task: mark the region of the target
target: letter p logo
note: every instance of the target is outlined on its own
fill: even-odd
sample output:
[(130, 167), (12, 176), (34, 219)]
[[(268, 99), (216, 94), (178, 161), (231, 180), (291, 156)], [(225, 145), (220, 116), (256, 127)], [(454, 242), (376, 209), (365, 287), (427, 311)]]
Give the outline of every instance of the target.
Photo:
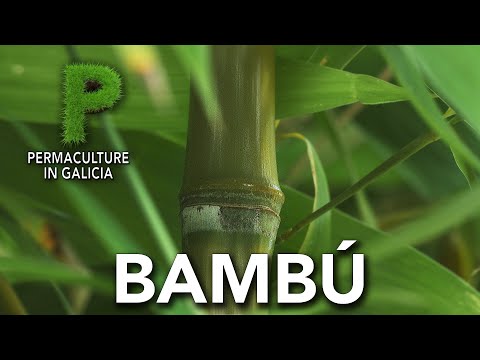
[(112, 107), (117, 102), (121, 95), (121, 80), (119, 74), (109, 66), (90, 64), (72, 64), (65, 67), (65, 103), (63, 129), (63, 143), (68, 144), (77, 144), (85, 142), (85, 136), (86, 114), (101, 112)]

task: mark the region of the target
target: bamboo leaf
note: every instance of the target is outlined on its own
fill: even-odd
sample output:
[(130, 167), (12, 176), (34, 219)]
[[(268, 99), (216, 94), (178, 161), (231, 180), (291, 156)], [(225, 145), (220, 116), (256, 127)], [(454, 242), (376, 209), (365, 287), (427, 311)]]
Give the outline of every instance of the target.
[(63, 182), (61, 187), (74, 208), (77, 210), (82, 219), (97, 236), (101, 241), (107, 251), (112, 254), (121, 253), (131, 253), (139, 250), (133, 241), (129, 233), (124, 227), (109, 211), (103, 204), (84, 188), (78, 184), (67, 182)]
[(111, 295), (113, 292), (113, 283), (97, 274), (91, 275), (54, 261), (39, 260), (34, 258), (16, 256), (10, 258), (0, 257), (0, 272), (14, 279), (14, 282), (39, 281), (52, 281), (65, 284), (75, 284), (88, 286), (100, 292)]
[[(131, 191), (135, 194), (138, 204), (142, 210), (144, 215), (148, 220), (151, 230), (155, 235), (159, 249), (163, 254), (167, 262), (172, 261), (175, 257), (177, 250), (173, 240), (164, 221), (155, 204), (152, 197), (149, 192), (141, 175), (135, 165), (131, 164), (124, 172), (129, 182)], [(120, 134), (112, 123), (110, 117), (106, 116), (103, 121), (106, 133), (114, 149), (118, 151), (126, 151), (127, 148)]]
[[(349, 306), (331, 306), (323, 296), (312, 306), (297, 306), (289, 312), (297, 314), (326, 313), (336, 313), (347, 314), (351, 313), (368, 314), (480, 314), (480, 294), (463, 280), (436, 262), (409, 246), (403, 246), (401, 250), (384, 259), (372, 262), (367, 253), (366, 258), (368, 268), (364, 293), (358, 302)], [(370, 227), (363, 223), (338, 210), (332, 210), (332, 238), (335, 243), (339, 243), (345, 239), (356, 239), (358, 243), (355, 252), (363, 253), (368, 244), (378, 245), (395, 243), (397, 239)], [(287, 199), (282, 210), (284, 215), (306, 216), (313, 202), (312, 198), (285, 185), (281, 185)], [(279, 246), (278, 251), (282, 252), (298, 250), (300, 245), (297, 236)], [(351, 283), (351, 269), (341, 278), (337, 278), (336, 286), (343, 286)], [(286, 313), (288, 309), (274, 309), (273, 313)], [(282, 225), (285, 229), (292, 220), (285, 217), (287, 224)]]
[(5, 228), (4, 230), (4, 223), (3, 225), (4, 219), (3, 220), (0, 216), (0, 257), (10, 255), (18, 251), (18, 246), (9, 233)]
[[(25, 205), (33, 203), (20, 196), (14, 196), (21, 203), (12, 205), (9, 198), (7, 204), (8, 215), (0, 218), (0, 231), (2, 226), (6, 229), (14, 240), (15, 250), (2, 253), (0, 235), (0, 256), (15, 258), (18, 256), (26, 256), (43, 259), (54, 258), (62, 258), (62, 262), (67, 263), (73, 263), (73, 259), (65, 248), (63, 241), (53, 234), (45, 233), (44, 230), (46, 224), (53, 224)], [(42, 284), (34, 284), (34, 288), (41, 292), (42, 302), (41, 306), (32, 301), (32, 296), (25, 298), (23, 292), (19, 292), (19, 295), (22, 299), (29, 313), (36, 313), (43, 306), (56, 308), (59, 306), (60, 313), (73, 314), (74, 312), (69, 301), (60, 287), (52, 281), (47, 281)], [(3, 196), (8, 195), (7, 191), (3, 190), (1, 192)], [(21, 289), (22, 291), (26, 288), (22, 285)]]
[(480, 57), (480, 46), (427, 46), (422, 45), (418, 46), (405, 46), (405, 51), (411, 53), (419, 62), (422, 70), (429, 82), (436, 92), (480, 134), (480, 108), (478, 100), (478, 89), (480, 89), (480, 70), (478, 64)]
[[(360, 190), (370, 184), (380, 176), (387, 172), (395, 166), (401, 163), (428, 145), (438, 140), (439, 136), (431, 132), (422, 135), (413, 140), (399, 151), (383, 162), (348, 188), (343, 191), (329, 202), (320, 208), (299, 221), (298, 223), (284, 233), (278, 236), (278, 241), (282, 242), (289, 238), (300, 230), (325, 213), (338, 206), (356, 194)], [(452, 119), (451, 121), (452, 125), (459, 121), (459, 119)]]
[[(276, 83), (277, 87), (276, 115), (277, 119), (312, 113), (360, 101), (366, 104), (374, 104), (405, 100), (404, 91), (396, 86), (372, 77), (354, 74), (322, 66), (293, 61), (277, 57)], [(65, 50), (60, 46), (37, 47), (33, 46), (2, 46), (0, 50), (0, 96), (2, 100), (0, 116), (8, 114), (16, 119), (31, 122), (56, 124), (60, 127), (61, 117), (61, 71), (67, 60)], [(194, 64), (194, 71), (203, 87), (208, 87), (208, 72), (204, 72), (205, 55), (197, 59), (199, 49), (184, 48), (176, 50), (169, 46), (160, 46), (162, 61), (169, 78), (169, 82), (175, 103), (158, 109), (153, 104), (146, 88), (138, 78), (130, 75), (125, 83), (125, 98), (110, 111), (115, 115), (115, 123), (121, 129), (131, 129), (154, 130), (156, 134), (181, 144), (185, 144), (188, 113), (188, 99), (189, 79), (185, 63)], [(115, 57), (115, 53), (110, 46), (77, 46), (82, 59), (113, 65), (122, 74), (130, 74), (121, 61)], [(99, 123), (92, 119), (90, 127), (98, 127)], [(178, 53), (182, 54), (183, 61), (178, 61)]]
[[(138, 248), (131, 239), (128, 232), (121, 223), (117, 221), (105, 207), (80, 184), (66, 181), (60, 181), (60, 187), (73, 206), (78, 212), (81, 217), (94, 233), (96, 233), (104, 246), (111, 254), (120, 253), (128, 253), (135, 252)], [(40, 138), (26, 126), (20, 123), (13, 122), (19, 132), (23, 137), (25, 142), (33, 149), (40, 151), (47, 148), (40, 139)]]
[(470, 187), (475, 183), (477, 179), (477, 175), (474, 169), (469, 163), (465, 161), (462, 155), (458, 154), (457, 151), (452, 148), (450, 148), (452, 152), (453, 156), (458, 167), (464, 176), (468, 183)]
[(308, 114), (322, 111), (357, 102), (370, 105), (402, 101), (407, 100), (407, 94), (402, 88), (371, 76), (355, 74), (323, 66), (303, 63), (277, 58), (277, 80), (276, 90), (277, 94), (276, 109), (276, 118), (283, 118)]
[[(480, 135), (466, 122), (462, 122), (455, 130), (457, 134), (464, 143), (478, 156), (480, 155)], [(472, 165), (465, 160), (456, 150), (450, 147), (450, 150), (457, 166), (465, 178), (468, 183), (470, 187), (478, 181), (479, 174)]]
[[(43, 204), (43, 206), (55, 209), (57, 213), (68, 214), (62, 221), (56, 221), (62, 229), (68, 230), (68, 240), (74, 242), (75, 249), (85, 256), (88, 264), (113, 262), (112, 255), (115, 251), (105, 247), (103, 237), (108, 237), (108, 241), (118, 250), (127, 236), (135, 245), (134, 252), (144, 251), (156, 259), (161, 257), (152, 235), (148, 230), (148, 221), (141, 215), (141, 210), (129, 190), (127, 180), (123, 174), (121, 167), (111, 167), (115, 178), (113, 182), (85, 181), (81, 182), (59, 179), (51, 182), (43, 181), (43, 170), (41, 165), (28, 164), (25, 160), (26, 151), (33, 150), (31, 146), (26, 143), (24, 138), (5, 121), (0, 121), (0, 131), (5, 137), (0, 145), (0, 161), (3, 167), (0, 184), (6, 188)], [(126, 131), (122, 134), (131, 154), (135, 154), (136, 165), (164, 219), (170, 233), (175, 235), (177, 242), (180, 229), (178, 214), (178, 200), (177, 195), (181, 181), (184, 151), (181, 147), (158, 137), (139, 132)], [(31, 125), (28, 127), (40, 137), (50, 151), (64, 151), (58, 141), (56, 127), (52, 125)], [(108, 142), (103, 131), (90, 129), (91, 138), (83, 151), (93, 151), (104, 148)], [(81, 202), (76, 205), (63, 195), (62, 183), (66, 183), (82, 189), (76, 192)], [(92, 196), (114, 220), (116, 225), (110, 221), (105, 222), (97, 217), (96, 208), (87, 204)], [(92, 231), (86, 220), (88, 216), (97, 218), (93, 219), (100, 228)], [(56, 220), (45, 211), (41, 213), (52, 220)], [(84, 192), (91, 194), (83, 199)], [(164, 175), (159, 176), (159, 168)], [(80, 204), (88, 207), (80, 209)]]
[(287, 45), (276, 46), (276, 54), (280, 57), (307, 62), (314, 64), (320, 64), (333, 68), (344, 69), (365, 47), (365, 45), (299, 45), (295, 46)]
[[(322, 164), (314, 147), (308, 139), (301, 134), (297, 133), (281, 134), (281, 138), (297, 138), (305, 143), (310, 164), (312, 178), (315, 190), (315, 194), (312, 211), (316, 210), (330, 201), (329, 187), (325, 172), (323, 168)], [(308, 227), (307, 233), (299, 252), (311, 255), (312, 257), (317, 258), (326, 250), (332, 248), (331, 239), (331, 213), (329, 211), (311, 223)]]
[(0, 274), (0, 315), (4, 314), (17, 315), (23, 315), (27, 314), (26, 310), (25, 310), (24, 306), (18, 297), (15, 291), (6, 279)]
[[(333, 216), (334, 239), (357, 239), (360, 243), (356, 251), (365, 253), (370, 271), (366, 273), (368, 277), (364, 299), (350, 309), (339, 307), (334, 307), (333, 312), (347, 313), (380, 314), (480, 314), (480, 294), (462, 279), (438, 263), (411, 247), (405, 245), (402, 250), (383, 260), (374, 261), (365, 248), (370, 244), (375, 244), (379, 245), (395, 243), (398, 239), (394, 236), (390, 236), (379, 231), (367, 227), (349, 216)], [(351, 270), (347, 275), (347, 281), (350, 285)]]
[[(67, 52), (63, 46), (0, 46), (0, 55), (0, 116), (10, 116), (15, 119), (29, 122), (55, 124), (61, 127), (63, 66), (68, 63)], [(189, 77), (170, 46), (155, 47), (155, 51), (161, 51), (162, 63), (167, 73), (175, 102), (158, 108), (154, 103), (143, 80), (129, 70), (112, 46), (76, 46), (83, 61), (107, 64), (117, 69), (122, 76), (125, 97), (110, 111), (115, 114), (115, 121), (118, 127), (124, 129), (132, 129), (155, 130), (157, 134), (184, 144), (187, 124)], [(89, 128), (100, 127), (98, 122), (88, 116)]]
[[(339, 128), (335, 118), (329, 117), (327, 120), (327, 128), (330, 134), (330, 138), (334, 144), (336, 150), (340, 155), (347, 168), (351, 181), (350, 185), (354, 184), (355, 182), (359, 180), (358, 171), (357, 167), (353, 160), (351, 150), (344, 138), (342, 133)], [(376, 220), (374, 211), (369, 202), (364, 190), (359, 190), (355, 195), (358, 210), (363, 220), (373, 227), (376, 227)], [(317, 113), (315, 117), (320, 117)]]
[[(409, 188), (414, 191), (414, 195), (418, 196), (426, 201), (431, 201), (463, 189), (467, 186), (463, 176), (458, 170), (449, 148), (444, 143), (438, 142), (429, 146), (394, 169), (390, 174), (396, 173)], [(362, 128), (366, 136), (365, 140), (382, 162), (391, 154), (396, 152), (409, 142), (420, 134), (429, 130), (425, 122), (410, 104), (402, 103), (397, 103), (386, 106), (370, 107), (361, 112), (354, 123)]]
[(442, 115), (424, 84), (415, 59), (408, 50), (410, 48), (402, 48), (394, 46), (385, 46), (383, 49), (384, 54), (390, 64), (393, 68), (400, 82), (408, 93), (411, 101), (428, 126), (433, 130), (440, 135), (443, 141), (453, 148), (477, 169), (480, 169), (480, 161), (447, 124)]
[(480, 183), (471, 188), (454, 195), (438, 203), (428, 212), (421, 217), (399, 228), (391, 233), (391, 241), (385, 242), (379, 242), (372, 241), (372, 248), (365, 249), (371, 256), (380, 258), (390, 255), (399, 250), (406, 245), (415, 245), (435, 238), (454, 226), (459, 225), (476, 216), (480, 208)]

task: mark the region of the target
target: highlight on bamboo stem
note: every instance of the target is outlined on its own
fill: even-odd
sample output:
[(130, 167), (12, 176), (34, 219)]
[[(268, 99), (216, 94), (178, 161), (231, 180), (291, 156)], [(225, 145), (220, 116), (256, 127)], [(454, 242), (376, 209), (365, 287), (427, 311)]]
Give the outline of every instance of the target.
[[(280, 212), (284, 199), (278, 181), (275, 153), (274, 117), (275, 105), (275, 84), (274, 51), (272, 46), (211, 46), (211, 59), (213, 75), (211, 90), (218, 100), (219, 111), (209, 111), (195, 86), (191, 84), (189, 122), (184, 176), (180, 197), (183, 244), (183, 251), (188, 254), (206, 294), (211, 294), (211, 253), (229, 253), (238, 275), (242, 277), (251, 253), (271, 253), (273, 248), (280, 220)], [(240, 313), (245, 307), (255, 306), (255, 291), (251, 289), (245, 305), (236, 305), (231, 295), (226, 294), (225, 304), (212, 306), (212, 312)]]

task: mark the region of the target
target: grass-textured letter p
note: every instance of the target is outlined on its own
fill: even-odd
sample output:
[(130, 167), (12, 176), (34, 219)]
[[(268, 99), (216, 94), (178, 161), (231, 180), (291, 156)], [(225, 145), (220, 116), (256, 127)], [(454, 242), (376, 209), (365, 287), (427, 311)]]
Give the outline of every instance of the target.
[(92, 64), (72, 64), (65, 67), (65, 85), (64, 89), (65, 93), (64, 101), (65, 103), (63, 129), (63, 143), (76, 145), (85, 141), (86, 114), (101, 112), (112, 107), (117, 102), (121, 95), (121, 79), (118, 73), (113, 69), (107, 66)]

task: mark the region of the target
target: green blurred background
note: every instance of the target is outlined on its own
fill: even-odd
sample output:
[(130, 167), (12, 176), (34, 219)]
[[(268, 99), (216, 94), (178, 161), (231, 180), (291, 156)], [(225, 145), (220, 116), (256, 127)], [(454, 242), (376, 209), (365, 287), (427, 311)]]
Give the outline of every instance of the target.
[[(110, 65), (121, 73), (124, 84), (124, 98), (105, 116), (89, 115), (87, 142), (76, 149), (80, 151), (128, 149), (132, 165), (113, 168), (114, 181), (44, 181), (42, 166), (27, 163), (27, 150), (66, 151), (61, 144), (61, 125), (63, 66), (73, 60), (66, 46), (0, 46), (0, 278), (6, 290), (0, 296), (7, 302), (13, 296), (28, 314), (94, 313), (122, 314), (139, 313), (183, 314), (201, 312), (185, 296), (167, 306), (151, 303), (127, 306), (115, 304), (115, 253), (146, 253), (154, 260), (158, 291), (169, 264), (164, 253), (164, 243), (171, 238), (180, 253), (181, 246), (178, 196), (183, 174), (190, 79), (203, 83), (208, 82), (208, 46), (100, 46), (76, 46), (74, 50), (81, 61)], [(331, 199), (429, 128), (426, 123), (399, 89), (379, 84), (367, 95), (378, 98), (378, 105), (364, 105), (376, 101), (341, 95), (354, 85), (352, 74), (363, 74), (397, 84), (395, 73), (387, 63), (379, 46), (276, 46), (277, 68), (277, 132), (299, 132), (312, 142), (324, 168)], [(273, 313), (451, 314), (480, 312), (479, 277), (476, 271), (480, 265), (480, 221), (473, 210), (447, 228), (413, 241), (418, 248), (402, 247), (368, 266), (365, 294), (359, 302), (350, 306), (331, 306), (323, 296), (310, 304), (279, 307), (272, 302), (268, 310)], [(404, 226), (408, 227), (442, 201), (454, 201), (456, 194), (470, 191), (470, 184), (460, 170), (448, 145), (438, 140), (376, 180), (364, 191), (342, 204), (332, 215), (332, 238), (335, 244), (344, 239), (356, 239), (361, 243), (394, 241)], [(288, 138), (277, 143), (279, 178), (286, 196), (280, 231), (285, 230), (310, 212), (315, 194), (310, 167), (304, 143)], [(461, 123), (455, 130), (476, 155), (480, 153), (478, 137), (467, 124)], [(297, 251), (305, 235), (303, 231), (292, 239), (276, 248), (277, 252)], [(339, 288), (349, 289), (351, 278), (347, 273), (338, 283)], [(441, 226), (443, 218), (437, 217), (421, 226)], [(321, 97), (332, 89), (334, 99), (328, 105)], [(478, 79), (479, 68), (465, 74), (473, 82)], [(438, 98), (435, 103), (443, 112), (449, 107)], [(321, 71), (325, 67), (340, 69), (330, 74)], [(115, 142), (115, 134), (120, 136), (120, 143)], [(152, 203), (157, 210), (146, 209)]]

